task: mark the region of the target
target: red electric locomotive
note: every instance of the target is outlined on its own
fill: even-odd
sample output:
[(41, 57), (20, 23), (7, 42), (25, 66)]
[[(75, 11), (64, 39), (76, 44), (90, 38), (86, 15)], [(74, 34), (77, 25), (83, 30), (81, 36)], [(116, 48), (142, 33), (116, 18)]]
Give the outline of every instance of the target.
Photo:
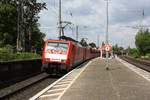
[(50, 74), (58, 74), (64, 71), (68, 71), (74, 67), (75, 66), (88, 59), (99, 56), (99, 50), (94, 50), (95, 52), (90, 48), (84, 48), (79, 44), (72, 41), (60, 40), (48, 40), (45, 42), (44, 51), (43, 49), (42, 65), (43, 63), (42, 70), (43, 70)]

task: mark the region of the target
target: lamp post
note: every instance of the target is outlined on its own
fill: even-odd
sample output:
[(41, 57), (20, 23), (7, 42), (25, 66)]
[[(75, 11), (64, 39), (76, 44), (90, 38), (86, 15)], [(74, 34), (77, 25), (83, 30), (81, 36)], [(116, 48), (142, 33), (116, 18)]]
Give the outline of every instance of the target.
[(76, 27), (76, 41), (78, 41), (78, 24)]
[(86, 26), (82, 26), (76, 25), (76, 41), (80, 40), (79, 39), (79, 32), (81, 29), (82, 28), (83, 29), (84, 27), (84, 29), (88, 27)]
[[(109, 44), (108, 39), (108, 31), (109, 19), (108, 8), (108, 4), (109, 0), (105, 0), (106, 2), (106, 14), (107, 18), (106, 25), (106, 41), (105, 45), (108, 45)], [(106, 51), (106, 70), (110, 70), (109, 69), (108, 63), (109, 65), (108, 56), (109, 51)]]
[(62, 27), (61, 14), (61, 0), (59, 0), (59, 34), (58, 38), (60, 39), (61, 35)]

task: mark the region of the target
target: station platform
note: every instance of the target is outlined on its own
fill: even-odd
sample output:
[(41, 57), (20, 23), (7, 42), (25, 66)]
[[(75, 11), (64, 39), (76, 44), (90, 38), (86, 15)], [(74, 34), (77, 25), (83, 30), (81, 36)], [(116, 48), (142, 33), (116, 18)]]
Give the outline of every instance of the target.
[(86, 64), (83, 66), (76, 68), (52, 84), (29, 99), (30, 100), (150, 100), (150, 73), (136, 67), (116, 57), (115, 59), (109, 59), (109, 70), (106, 70), (105, 65), (106, 67), (106, 64), (105, 59), (96, 58), (90, 61)]
[(108, 72), (105, 68), (105, 61), (106, 60), (97, 58), (91, 61), (91, 62), (82, 73), (75, 81), (63, 94), (60, 98), (60, 100), (150, 100), (150, 81), (147, 80), (130, 69), (123, 64), (117, 59), (113, 59), (109, 60), (109, 68)]

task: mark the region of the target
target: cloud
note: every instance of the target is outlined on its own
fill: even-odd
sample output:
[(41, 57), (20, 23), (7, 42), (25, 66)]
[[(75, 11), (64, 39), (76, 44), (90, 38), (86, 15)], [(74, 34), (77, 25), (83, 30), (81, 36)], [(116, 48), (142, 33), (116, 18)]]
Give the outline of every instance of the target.
[[(138, 30), (137, 29), (133, 29), (132, 26), (136, 26), (144, 24), (144, 25), (148, 25), (150, 21), (150, 10), (149, 12), (150, 6), (150, 1), (148, 0), (112, 0), (110, 1), (109, 2), (109, 41), (113, 44), (117, 44), (124, 47), (129, 47), (127, 46), (135, 47), (135, 40), (134, 38)], [(79, 39), (84, 38), (88, 38), (88, 42), (95, 42), (97, 45), (98, 38), (97, 38), (99, 35), (99, 41), (100, 41), (99, 45), (102, 41), (105, 41), (106, 25), (106, 2), (103, 0), (66, 0), (64, 1), (62, 0), (62, 20), (73, 22), (74, 26), (74, 28), (77, 24), (79, 27)], [(58, 20), (58, 0), (42, 0), (42, 1), (47, 3), (47, 6), (48, 10), (41, 11), (40, 16), (39, 22), (41, 25), (41, 31), (46, 33), (46, 38), (57, 38), (58, 36), (58, 24), (57, 26)], [(69, 36), (75, 39), (76, 35), (75, 32), (75, 28), (72, 31), (68, 26), (65, 30), (65, 35)], [(144, 8), (144, 20), (142, 14)], [(46, 27), (48, 28), (43, 28)]]

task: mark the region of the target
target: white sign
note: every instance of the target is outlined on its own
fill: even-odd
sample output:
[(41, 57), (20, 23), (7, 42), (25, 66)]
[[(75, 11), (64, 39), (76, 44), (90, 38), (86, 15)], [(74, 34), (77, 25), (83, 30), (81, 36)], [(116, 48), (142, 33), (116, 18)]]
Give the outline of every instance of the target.
[(108, 45), (106, 45), (105, 48), (106, 51), (110, 51), (110, 46)]

